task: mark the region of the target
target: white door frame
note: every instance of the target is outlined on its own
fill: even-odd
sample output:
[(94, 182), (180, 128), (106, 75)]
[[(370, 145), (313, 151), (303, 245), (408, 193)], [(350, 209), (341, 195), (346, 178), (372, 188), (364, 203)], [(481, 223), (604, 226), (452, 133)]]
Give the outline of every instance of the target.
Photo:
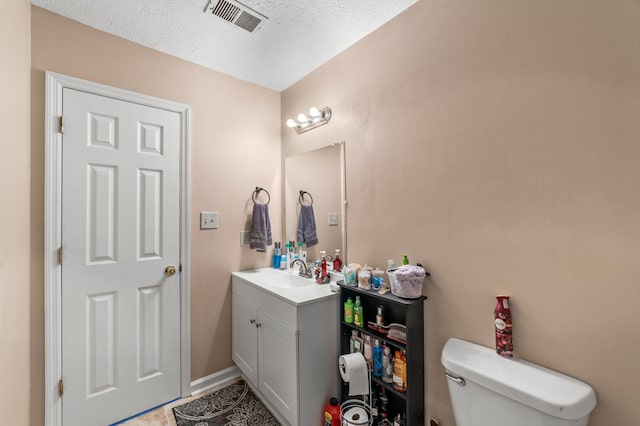
[(181, 396), (185, 397), (191, 393), (190, 346), (190, 294), (189, 267), (190, 263), (189, 206), (189, 106), (48, 71), (46, 72), (45, 109), (45, 245), (44, 262), (45, 308), (45, 426), (62, 426), (62, 402), (58, 392), (58, 383), (62, 375), (62, 356), (61, 267), (58, 260), (58, 250), (61, 245), (62, 134), (60, 132), (60, 117), (62, 113), (62, 94), (64, 88), (68, 88), (179, 113), (181, 122), (180, 139), (181, 148), (180, 171), (180, 263), (182, 268), (181, 277), (180, 325), (181, 335)]

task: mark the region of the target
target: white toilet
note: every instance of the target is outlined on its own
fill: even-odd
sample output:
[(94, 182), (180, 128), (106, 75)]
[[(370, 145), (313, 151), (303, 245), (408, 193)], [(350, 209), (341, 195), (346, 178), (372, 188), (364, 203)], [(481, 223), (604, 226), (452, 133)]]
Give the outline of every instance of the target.
[(590, 413), (596, 405), (596, 398), (593, 389), (587, 384), (547, 368), (518, 359), (507, 359), (496, 354), (494, 350), (458, 339), (452, 338), (446, 342), (442, 352), (441, 361), (444, 367), (457, 426), (587, 426)]

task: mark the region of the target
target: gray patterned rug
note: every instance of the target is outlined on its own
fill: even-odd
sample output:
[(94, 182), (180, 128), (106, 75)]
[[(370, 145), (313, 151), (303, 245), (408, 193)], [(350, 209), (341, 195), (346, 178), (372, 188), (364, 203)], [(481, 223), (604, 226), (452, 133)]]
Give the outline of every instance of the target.
[(202, 396), (185, 404), (172, 408), (177, 426), (280, 426), (280, 424), (249, 388), (245, 380), (240, 380), (225, 387)]

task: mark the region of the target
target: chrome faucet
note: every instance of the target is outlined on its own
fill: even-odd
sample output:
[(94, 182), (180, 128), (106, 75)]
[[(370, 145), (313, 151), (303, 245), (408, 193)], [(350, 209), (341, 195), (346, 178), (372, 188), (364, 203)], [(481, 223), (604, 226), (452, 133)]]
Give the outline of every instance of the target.
[(294, 259), (290, 264), (290, 268), (294, 267), (296, 263), (300, 264), (299, 276), (307, 278), (311, 278), (313, 276), (312, 275), (307, 265), (303, 260), (298, 258), (299, 259)]

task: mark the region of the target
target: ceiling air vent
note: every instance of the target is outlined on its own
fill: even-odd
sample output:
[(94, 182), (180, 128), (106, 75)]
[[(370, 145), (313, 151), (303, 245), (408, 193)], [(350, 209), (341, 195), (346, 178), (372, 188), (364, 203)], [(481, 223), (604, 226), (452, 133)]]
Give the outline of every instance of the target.
[(257, 28), (262, 21), (268, 18), (245, 5), (235, 0), (209, 0), (205, 8), (205, 12), (208, 12), (247, 31), (252, 32)]

